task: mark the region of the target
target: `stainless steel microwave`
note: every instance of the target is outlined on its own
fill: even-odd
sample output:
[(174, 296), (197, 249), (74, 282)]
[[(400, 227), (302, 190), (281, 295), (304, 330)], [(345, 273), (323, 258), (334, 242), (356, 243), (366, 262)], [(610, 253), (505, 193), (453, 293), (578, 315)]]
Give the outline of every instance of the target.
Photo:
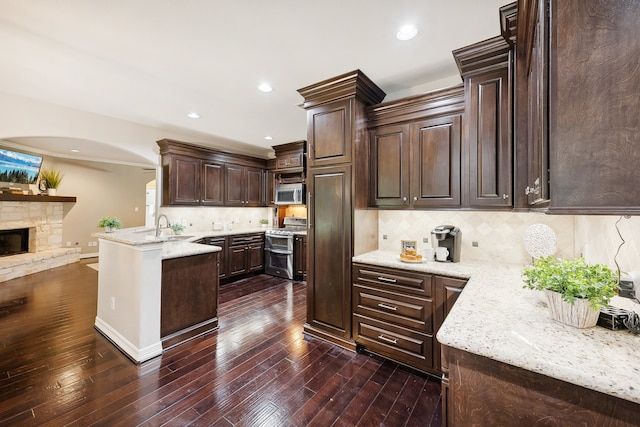
[(304, 184), (300, 183), (293, 184), (277, 184), (275, 188), (275, 204), (280, 205), (296, 205), (305, 204), (305, 191)]

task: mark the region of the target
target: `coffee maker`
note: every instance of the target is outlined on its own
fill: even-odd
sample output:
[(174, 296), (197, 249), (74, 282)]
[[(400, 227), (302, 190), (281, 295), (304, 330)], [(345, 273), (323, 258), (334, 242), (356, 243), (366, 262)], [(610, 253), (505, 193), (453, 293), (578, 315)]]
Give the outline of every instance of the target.
[(444, 247), (448, 249), (448, 254), (445, 260), (439, 260), (443, 262), (460, 262), (461, 242), (461, 231), (457, 227), (450, 225), (440, 225), (431, 230), (432, 243), (433, 248), (437, 250), (438, 247)]

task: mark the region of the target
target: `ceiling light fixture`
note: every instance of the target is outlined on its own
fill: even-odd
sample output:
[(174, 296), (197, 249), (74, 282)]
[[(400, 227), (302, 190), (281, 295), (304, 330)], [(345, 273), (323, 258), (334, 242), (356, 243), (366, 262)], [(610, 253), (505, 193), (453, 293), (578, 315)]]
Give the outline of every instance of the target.
[(265, 136), (264, 139), (267, 140), (271, 140), (274, 139), (270, 136)]
[(414, 25), (408, 24), (400, 28), (398, 32), (396, 34), (396, 39), (404, 41), (409, 40), (413, 38), (417, 35), (418, 30), (417, 29)]
[(258, 87), (259, 91), (267, 93), (270, 92), (274, 89), (269, 84), (265, 82), (266, 83), (261, 83)]
[(80, 151), (77, 149), (70, 149), (69, 151), (74, 153), (78, 153)]
[(187, 114), (188, 117), (194, 119), (199, 119), (201, 117), (198, 113), (194, 112), (192, 112)]

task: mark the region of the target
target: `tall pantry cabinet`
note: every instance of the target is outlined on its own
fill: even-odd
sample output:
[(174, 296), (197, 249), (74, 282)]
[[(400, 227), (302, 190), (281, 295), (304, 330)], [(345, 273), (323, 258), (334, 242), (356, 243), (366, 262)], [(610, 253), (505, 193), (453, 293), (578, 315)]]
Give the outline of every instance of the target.
[(304, 107), (307, 111), (308, 170), (307, 174), (308, 250), (307, 281), (307, 317), (303, 332), (332, 342), (346, 348), (356, 349), (351, 332), (351, 260), (354, 255), (354, 210), (366, 209), (368, 188), (368, 158), (366, 118), (365, 108), (382, 100), (386, 94), (360, 71), (356, 70), (297, 90), (304, 98)]

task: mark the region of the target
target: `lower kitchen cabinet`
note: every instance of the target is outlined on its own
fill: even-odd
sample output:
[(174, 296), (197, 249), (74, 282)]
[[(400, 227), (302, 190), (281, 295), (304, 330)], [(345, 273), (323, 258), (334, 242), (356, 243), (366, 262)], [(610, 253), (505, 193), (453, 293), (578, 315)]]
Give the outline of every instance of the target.
[(222, 280), (227, 278), (226, 258), (227, 246), (226, 241), (226, 237), (206, 237), (195, 242), (195, 243), (212, 245), (217, 246), (223, 248), (219, 253), (219, 279)]
[(305, 235), (295, 235), (294, 242), (294, 275), (296, 280), (306, 281), (307, 271), (307, 240)]
[(168, 348), (208, 331), (218, 329), (218, 289), (219, 285), (218, 270), (219, 266), (218, 261), (219, 252), (162, 260), (160, 333), (163, 348)]
[(249, 273), (260, 271), (264, 269), (264, 233), (237, 235), (229, 236), (227, 257), (228, 269), (227, 273), (229, 278)]
[(432, 275), (427, 273), (395, 269), (364, 264), (353, 263), (352, 307), (353, 315), (353, 337), (358, 347), (386, 357), (408, 366), (436, 375), (441, 375), (440, 352), (440, 345), (435, 338), (436, 333), (465, 284), (465, 280)]

